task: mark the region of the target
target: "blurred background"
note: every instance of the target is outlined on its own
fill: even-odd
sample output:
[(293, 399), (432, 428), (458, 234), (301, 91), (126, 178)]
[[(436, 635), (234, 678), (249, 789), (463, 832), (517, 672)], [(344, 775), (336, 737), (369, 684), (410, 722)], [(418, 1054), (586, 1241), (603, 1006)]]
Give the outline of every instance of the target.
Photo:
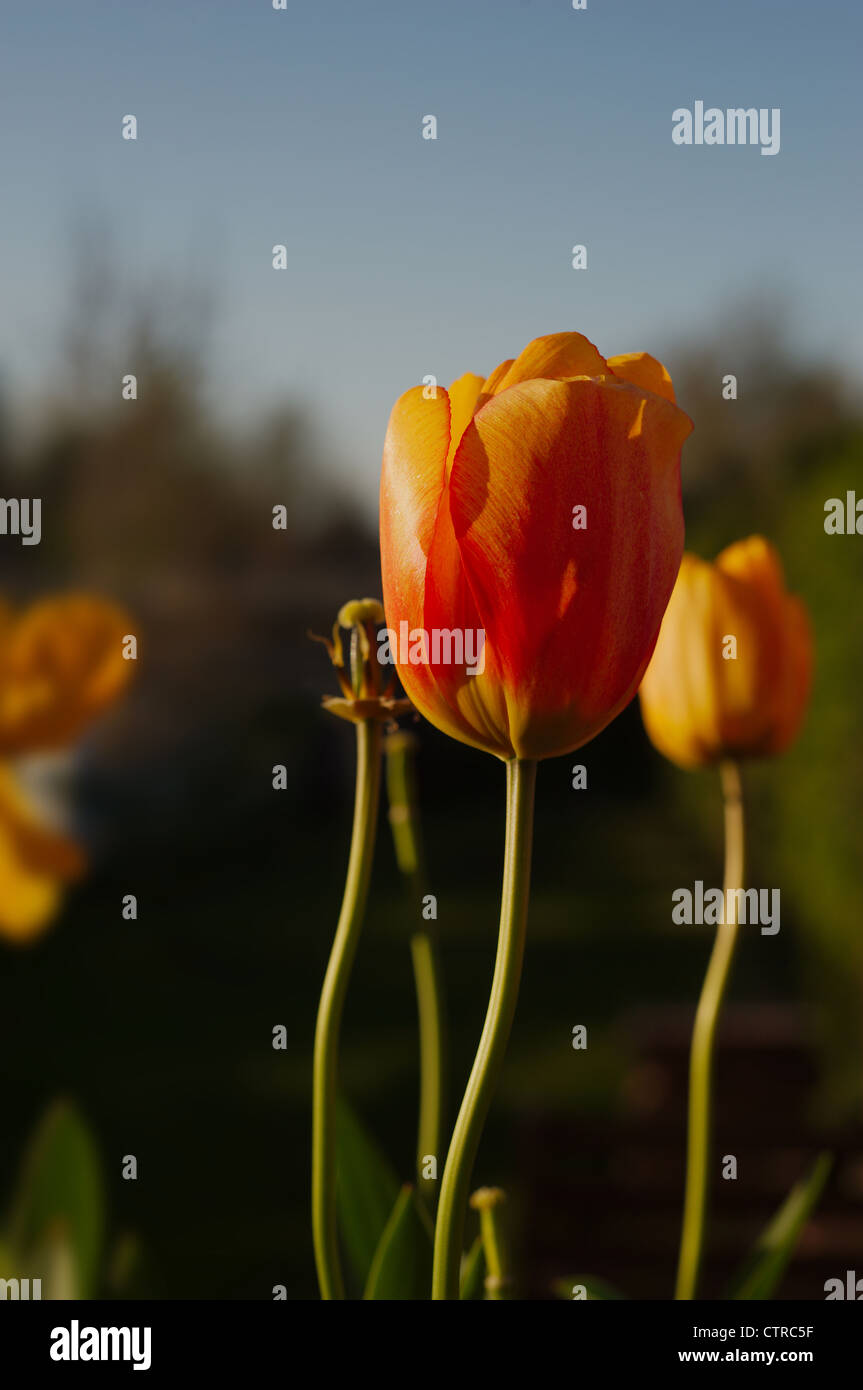
[[(327, 632), (343, 600), (381, 592), (375, 531), (379, 453), (392, 401), (423, 376), (486, 372), (539, 333), (578, 328), (607, 354), (644, 348), (664, 358), (696, 429), (683, 454), (688, 547), (706, 556), (754, 530), (774, 540), (816, 626), (817, 677), (806, 730), (788, 757), (748, 770), (751, 882), (782, 889), (780, 935), (744, 935), (722, 1032), (717, 1083), (716, 1151), (738, 1156), (739, 1181), (719, 1183), (703, 1292), (714, 1297), (789, 1187), (824, 1146), (838, 1154), (829, 1188), (782, 1289), (812, 1299), (863, 1256), (863, 934), (861, 930), (861, 539), (824, 534), (824, 501), (863, 487), (858, 181), (847, 175), (860, 143), (854, 51), (861, 15), (846, 3), (731, 3), (696, 18), (680, 0), (572, 7), (548, 0), (273, 9), (269, 3), (47, 4), (7, 16), (0, 68), (4, 247), (0, 333), (0, 496), (42, 497), (42, 544), (0, 536), (0, 594), (15, 604), (70, 589), (97, 592), (127, 604), (140, 640), (134, 689), (71, 755), (71, 805), (92, 869), (50, 931), (27, 949), (0, 941), (0, 1208), (11, 1192), (30, 1133), (51, 1101), (68, 1096), (86, 1118), (103, 1168), (110, 1244), (132, 1233), (140, 1248), (134, 1291), (165, 1298), (315, 1297), (308, 1215), (310, 1062), (316, 1003), (339, 905), (351, 823), (353, 733), (318, 707), (335, 685), (325, 654), (306, 634)], [(636, 703), (583, 753), (541, 766), (528, 957), (514, 1035), (474, 1177), (504, 1187), (520, 1293), (550, 1298), (555, 1279), (589, 1271), (641, 1299), (671, 1296), (679, 1230), (688, 1035), (710, 945), (703, 931), (671, 926), (671, 890), (721, 879), (721, 807), (716, 777), (675, 771), (647, 744)], [(452, 1029), (451, 1095), (460, 1096), (481, 1027), (493, 965), (503, 830), (503, 768), (420, 725), (419, 777)], [(343, 1088), (408, 1179), (413, 1159), (417, 1069), (409, 917), (383, 817), (371, 904), (344, 1025)], [(671, 111), (694, 102), (782, 108), (782, 152), (672, 146)], [(588, 271), (570, 269), (572, 244), (588, 245)], [(571, 789), (573, 763), (587, 764), (588, 791)], [(125, 114), (138, 116), (138, 142), (120, 138)], [(138, 894), (138, 921), (121, 918), (126, 893)], [(587, 1052), (570, 1047), (576, 1023), (588, 1026)], [(287, 765), (288, 790), (272, 790), (273, 765)], [(137, 1155), (138, 1181), (120, 1177), (125, 1154)], [(273, 245), (287, 246), (287, 271), (272, 270)], [(438, 116), (438, 141), (420, 136), (427, 113)], [(738, 377), (738, 400), (722, 400), (725, 374)], [(121, 399), (122, 376), (132, 372), (139, 399)], [(270, 1046), (276, 1023), (289, 1032), (285, 1053)], [(287, 507), (287, 529), (271, 527), (276, 504)]]

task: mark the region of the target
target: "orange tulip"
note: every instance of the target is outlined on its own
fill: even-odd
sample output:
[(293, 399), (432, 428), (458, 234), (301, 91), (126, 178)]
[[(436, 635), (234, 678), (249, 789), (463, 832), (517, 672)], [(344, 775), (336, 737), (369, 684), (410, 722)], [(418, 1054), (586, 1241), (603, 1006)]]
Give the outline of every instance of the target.
[(19, 614), (0, 602), (0, 935), (23, 943), (39, 935), (59, 909), (66, 886), (84, 872), (85, 858), (75, 843), (46, 824), (28, 798), (9, 763), (29, 755), (62, 748), (76, 739), (90, 722), (119, 697), (128, 682), (134, 663), (122, 657), (123, 636), (130, 631), (130, 618), (116, 606), (82, 594), (39, 601)]
[(724, 550), (712, 565), (688, 553), (684, 556), (676, 585), (663, 620), (658, 642), (640, 690), (643, 718), (649, 737), (660, 752), (682, 767), (693, 768), (719, 762), (781, 753), (794, 741), (802, 723), (811, 689), (813, 642), (805, 604), (786, 591), (781, 562), (774, 547), (757, 535)]
[(468, 632), (485, 634), (483, 670), (471, 675), (466, 662), (447, 661), (445, 647), (413, 645), (420, 659), (407, 658), (403, 642), (394, 653), (405, 692), (431, 723), (461, 741), (505, 758), (539, 759), (571, 751), (595, 737), (632, 699), (648, 662), (684, 549), (678, 459), (692, 422), (676, 405), (670, 378), (660, 363), (645, 353), (606, 359), (580, 334), (566, 333), (535, 339), (517, 359), (504, 362), (486, 380), (468, 373), (446, 389), (415, 387), (394, 406), (385, 443), (381, 495), (381, 542), (384, 606), (392, 633)]
[(70, 595), (38, 601), (19, 615), (4, 603), (0, 608), (0, 758), (66, 746), (77, 738), (84, 728), (116, 699), (128, 682), (131, 665), (122, 655), (123, 636), (130, 631), (130, 617), (113, 604), (85, 595)]

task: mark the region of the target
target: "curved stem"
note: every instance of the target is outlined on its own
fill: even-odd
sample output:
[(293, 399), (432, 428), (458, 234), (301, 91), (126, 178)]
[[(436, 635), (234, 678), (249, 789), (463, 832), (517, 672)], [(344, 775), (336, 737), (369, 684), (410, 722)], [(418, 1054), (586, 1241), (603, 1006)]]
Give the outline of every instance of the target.
[(695, 1018), (690, 1057), (686, 1179), (683, 1223), (675, 1299), (690, 1300), (695, 1298), (703, 1247), (706, 1216), (711, 1121), (713, 1053), (718, 1018), (739, 932), (736, 890), (743, 888), (744, 868), (744, 819), (740, 773), (736, 763), (724, 762), (720, 768), (724, 807), (725, 850), (724, 897), (724, 922), (718, 927)]
[(336, 1190), (335, 1107), (339, 1037), (344, 1001), (367, 901), (378, 815), (382, 741), (382, 725), (372, 720), (357, 723), (357, 769), (353, 827), (348, 868), (341, 910), (320, 999), (315, 1038), (313, 1080), (312, 1207), (313, 1241), (322, 1299), (344, 1299), (344, 1288), (338, 1245), (336, 1213)]
[(417, 1164), (419, 1188), (432, 1206), (436, 1195), (436, 1183), (423, 1177), (426, 1157), (438, 1157), (442, 1140), (444, 1031), (440, 966), (436, 943), (427, 932), (417, 932), (410, 941), (416, 991), (420, 1046), (420, 1098), (417, 1137)]
[(432, 1298), (436, 1300), (459, 1298), (459, 1272), (470, 1178), (485, 1120), (504, 1057), (515, 1011), (523, 959), (529, 890), (536, 766), (534, 761), (511, 760), (507, 764), (507, 802), (506, 841), (498, 947), (490, 999), (480, 1042), (452, 1137), (441, 1187), (435, 1233)]
[[(424, 1177), (427, 1156), (441, 1160), (442, 1128), (445, 1102), (444, 1087), (446, 1044), (446, 1026), (442, 977), (435, 920), (423, 918), (410, 938), (418, 1017), (420, 1072), (417, 1142), (417, 1187), (432, 1208), (437, 1196), (437, 1180)], [(385, 742), (389, 815), (398, 865), (405, 879), (412, 910), (419, 915), (427, 892), (427, 885), (414, 764), (417, 742), (412, 734), (400, 731), (388, 736)]]

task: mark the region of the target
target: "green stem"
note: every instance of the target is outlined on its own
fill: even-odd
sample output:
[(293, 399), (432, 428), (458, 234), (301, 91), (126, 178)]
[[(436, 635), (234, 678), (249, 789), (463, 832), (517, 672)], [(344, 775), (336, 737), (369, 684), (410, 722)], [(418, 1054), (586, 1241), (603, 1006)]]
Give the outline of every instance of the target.
[(514, 760), (507, 762), (507, 800), (506, 841), (498, 947), (489, 1005), (479, 1045), (452, 1138), (441, 1187), (435, 1235), (432, 1299), (459, 1299), (459, 1272), (470, 1178), (488, 1109), (502, 1065), (514, 1016), (523, 960), (529, 892), (536, 762)]
[(417, 1000), (420, 1047), (420, 1098), (417, 1137), (417, 1165), (419, 1189), (433, 1205), (436, 1195), (437, 1185), (434, 1180), (423, 1176), (428, 1156), (439, 1160), (442, 1141), (444, 1028), (440, 1002), (442, 994), (440, 965), (435, 943), (427, 933), (415, 933), (410, 942)]
[(410, 944), (417, 1002), (420, 1058), (420, 1092), (417, 1137), (417, 1187), (432, 1207), (438, 1191), (436, 1181), (423, 1176), (428, 1156), (440, 1160), (444, 1106), (445, 1054), (446, 1050), (442, 979), (435, 921), (421, 916), (427, 887), (413, 761), (416, 741), (411, 734), (399, 731), (386, 739), (387, 788), (390, 806), (389, 815), (398, 865), (405, 879), (412, 908), (421, 923), (411, 937)]
[(313, 1080), (312, 1218), (315, 1258), (322, 1299), (344, 1299), (344, 1286), (338, 1246), (336, 1211), (336, 1183), (335, 1110), (339, 1036), (344, 1001), (364, 914), (370, 880), (378, 814), (382, 742), (382, 730), (379, 722), (368, 720), (357, 723), (357, 769), (353, 827), (346, 882), (338, 924), (320, 998), (315, 1038)]
[[(675, 1298), (679, 1300), (695, 1299), (704, 1241), (708, 1185), (711, 1127), (713, 1052), (718, 1018), (739, 932), (736, 895), (733, 910), (724, 912), (725, 922), (718, 927), (695, 1018), (690, 1057), (686, 1179), (683, 1222)], [(724, 904), (729, 907), (729, 893), (742, 888), (744, 876), (744, 818), (740, 772), (735, 762), (724, 762), (720, 768), (724, 807), (725, 843)]]

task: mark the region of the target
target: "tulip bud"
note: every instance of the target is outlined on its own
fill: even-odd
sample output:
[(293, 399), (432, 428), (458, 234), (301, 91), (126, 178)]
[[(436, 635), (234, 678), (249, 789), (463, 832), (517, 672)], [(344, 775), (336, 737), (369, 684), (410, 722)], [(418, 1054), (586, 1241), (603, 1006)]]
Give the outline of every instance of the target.
[[(384, 609), (376, 599), (351, 600), (342, 606), (333, 625), (331, 639), (309, 634), (311, 639), (326, 646), (344, 697), (322, 697), (322, 705), (331, 713), (355, 723), (370, 719), (382, 723), (392, 723), (397, 716), (412, 711), (410, 701), (395, 698), (395, 683), (392, 673), (386, 671), (379, 661), (375, 644), (378, 630), (384, 624)], [(350, 631), (349, 656), (346, 664), (341, 634), (342, 628)]]
[(781, 754), (794, 740), (802, 723), (810, 694), (813, 656), (811, 628), (804, 603), (786, 591), (780, 559), (774, 547), (758, 535), (729, 546), (712, 565), (687, 552), (663, 620), (656, 648), (639, 691), (646, 732), (659, 751), (685, 769), (710, 765), (726, 760)]

